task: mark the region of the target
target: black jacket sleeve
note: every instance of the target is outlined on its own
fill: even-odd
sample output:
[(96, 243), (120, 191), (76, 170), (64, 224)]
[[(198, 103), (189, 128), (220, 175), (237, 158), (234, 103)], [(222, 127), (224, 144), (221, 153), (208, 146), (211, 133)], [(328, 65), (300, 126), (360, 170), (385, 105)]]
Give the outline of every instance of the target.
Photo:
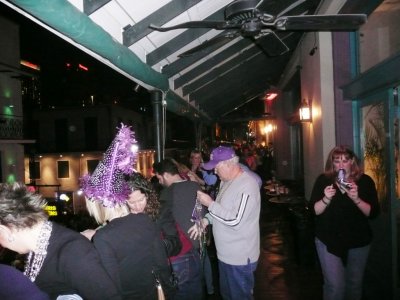
[(163, 237), (163, 242), (166, 248), (167, 253), (168, 257), (177, 255), (181, 251), (182, 245), (180, 241), (178, 232), (177, 231), (175, 223), (176, 223), (172, 213), (172, 208), (171, 199), (168, 200), (168, 195), (165, 190), (161, 193), (160, 200), (161, 205), (159, 217), (157, 221), (158, 226), (161, 230)]

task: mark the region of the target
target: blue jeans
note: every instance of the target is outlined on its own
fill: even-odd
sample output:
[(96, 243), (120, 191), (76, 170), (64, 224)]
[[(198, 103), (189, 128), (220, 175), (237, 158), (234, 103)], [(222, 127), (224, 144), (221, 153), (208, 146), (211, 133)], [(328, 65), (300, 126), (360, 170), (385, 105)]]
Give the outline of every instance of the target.
[(362, 296), (362, 283), (370, 246), (366, 246), (358, 248), (353, 248), (348, 251), (346, 267), (340, 258), (328, 252), (326, 245), (316, 238), (315, 241), (318, 255), (324, 279), (323, 294), (323, 300), (359, 300)]
[(189, 299), (192, 300), (201, 300), (203, 292), (202, 288), (201, 267), (201, 262), (199, 254), (195, 250), (191, 250), (191, 251), (183, 255), (171, 262), (172, 269), (176, 275), (178, 280), (178, 290), (174, 297), (174, 300), (180, 299), (185, 300)]
[(253, 299), (254, 276), (254, 272), (257, 266), (257, 262), (252, 263), (248, 260), (247, 265), (241, 265), (239, 266), (226, 264), (219, 260), (218, 261), (219, 271), (220, 291), (221, 295), (224, 300), (249, 300)]

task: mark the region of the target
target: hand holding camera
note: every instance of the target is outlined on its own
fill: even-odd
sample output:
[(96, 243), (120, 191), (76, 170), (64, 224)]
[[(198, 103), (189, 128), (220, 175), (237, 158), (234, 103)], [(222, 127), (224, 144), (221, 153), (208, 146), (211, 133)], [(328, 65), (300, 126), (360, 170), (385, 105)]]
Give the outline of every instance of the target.
[(351, 189), (352, 187), (352, 183), (346, 181), (345, 178), (345, 171), (344, 169), (340, 169), (338, 172), (337, 182), (339, 186), (340, 187), (345, 190), (347, 191)]
[(346, 190), (350, 190), (352, 188), (352, 184), (349, 182), (342, 181), (340, 182), (339, 183), (340, 187), (341, 187)]

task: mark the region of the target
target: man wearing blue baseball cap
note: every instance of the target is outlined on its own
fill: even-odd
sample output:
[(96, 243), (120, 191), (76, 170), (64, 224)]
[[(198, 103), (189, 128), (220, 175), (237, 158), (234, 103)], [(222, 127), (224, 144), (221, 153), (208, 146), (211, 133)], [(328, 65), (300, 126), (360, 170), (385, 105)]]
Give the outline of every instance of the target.
[[(215, 169), (215, 173), (220, 177), (221, 181), (219, 192), (216, 197), (215, 201), (207, 194), (201, 191), (197, 191), (197, 197), (200, 202), (207, 207), (209, 211), (202, 220), (204, 226), (212, 224), (215, 243), (217, 251), (220, 280), (220, 291), (223, 299), (236, 300), (253, 299), (254, 275), (260, 252), (259, 216), (260, 212), (260, 190), (257, 181), (247, 172), (242, 169), (239, 163), (239, 159), (231, 147), (219, 146), (212, 151), (209, 162), (204, 164), (203, 168), (207, 170)], [(198, 233), (193, 226), (190, 231), (192, 237), (196, 237)]]

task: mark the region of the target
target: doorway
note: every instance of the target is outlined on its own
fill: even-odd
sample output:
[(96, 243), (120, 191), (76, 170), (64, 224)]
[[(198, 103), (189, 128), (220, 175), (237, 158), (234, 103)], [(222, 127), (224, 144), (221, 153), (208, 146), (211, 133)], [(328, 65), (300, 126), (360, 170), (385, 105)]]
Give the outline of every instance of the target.
[[(396, 299), (394, 294), (399, 287), (399, 267), (398, 263), (399, 235), (399, 198), (400, 184), (399, 180), (400, 170), (400, 163), (398, 158), (400, 134), (398, 126), (400, 118), (397, 88), (384, 89), (360, 100), (357, 104), (358, 108), (358, 134), (354, 145), (359, 145), (359, 156), (363, 163), (365, 173), (369, 175), (374, 181), (376, 186), (381, 209), (381, 213), (377, 218), (370, 221), (374, 236), (365, 278), (365, 291), (367, 299)], [(383, 293), (388, 293), (384, 297)]]

